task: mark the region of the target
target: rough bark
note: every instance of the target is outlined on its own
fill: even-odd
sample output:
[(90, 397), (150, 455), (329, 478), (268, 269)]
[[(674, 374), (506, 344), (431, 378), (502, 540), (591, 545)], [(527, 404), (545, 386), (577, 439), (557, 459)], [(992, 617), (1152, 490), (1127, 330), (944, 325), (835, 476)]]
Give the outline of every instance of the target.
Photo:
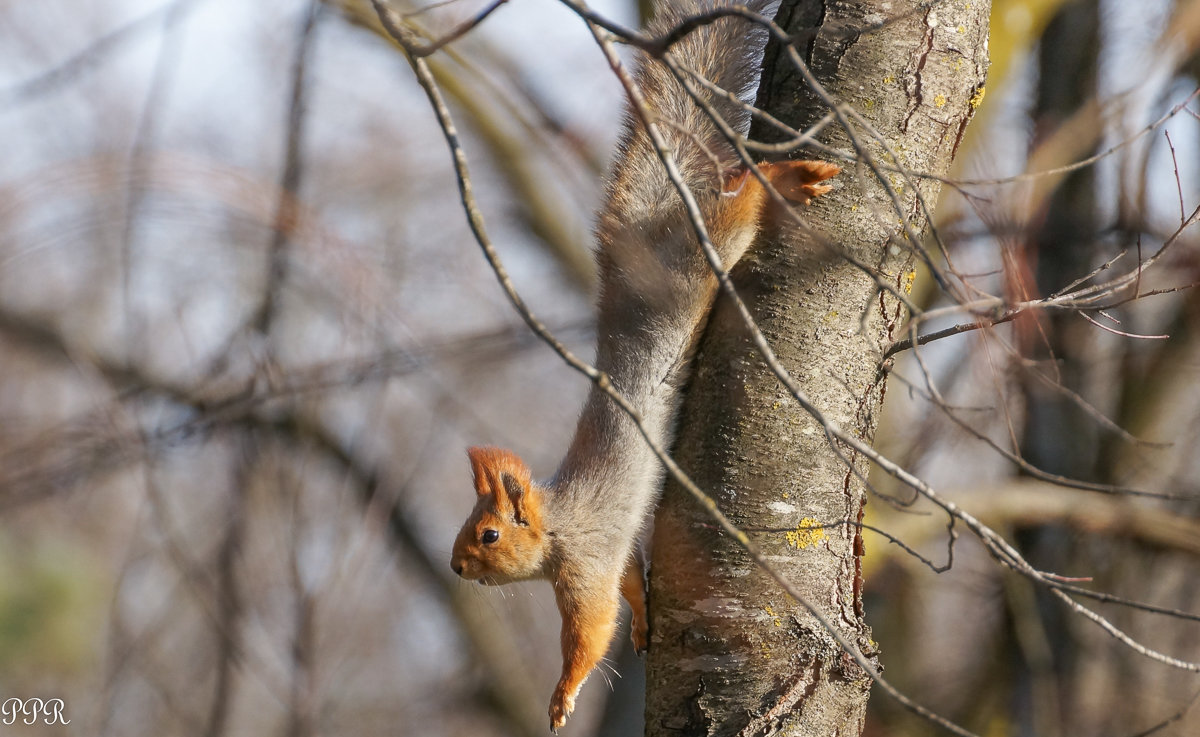
[[(704, 512), (674, 484), (669, 484), (655, 522), (651, 579), (652, 640), (648, 664), (647, 735), (849, 735), (861, 733), (870, 683), (867, 677), (810, 615), (754, 567), (737, 543), (716, 531)], [(705, 333), (682, 415), (675, 457), (738, 525), (751, 532), (771, 560), (867, 655), (876, 651), (862, 612), (859, 573), (863, 542), (856, 526), (866, 498), (863, 486), (831, 449), (822, 430), (782, 388), (747, 341), (745, 328), (727, 300), (720, 300)], [(911, 284), (912, 255), (884, 187), (865, 165), (849, 165), (840, 178), (840, 187), (806, 211), (807, 222), (829, 240), (823, 247), (796, 232), (763, 244), (735, 270), (735, 282), (782, 362), (829, 419), (870, 439), (884, 391), (879, 372), (882, 353), (903, 317), (895, 298), (881, 295), (872, 277), (842, 258), (842, 253), (879, 270), (901, 291)], [(865, 2), (803, 0), (783, 3), (778, 20), (799, 41), (801, 55), (833, 98), (858, 110), (908, 169), (945, 175), (981, 92), (985, 73), (989, 3), (976, 0)], [(769, 47), (758, 105), (800, 130), (826, 112), (780, 47)], [(926, 224), (910, 183), (898, 174), (887, 174), (915, 230)], [(855, 151), (844, 131), (830, 129), (820, 140), (850, 155)], [(924, 181), (919, 189), (931, 206), (939, 192), (936, 182)], [(873, 141), (866, 146), (881, 162), (891, 161), (883, 146)], [(844, 523), (821, 530), (796, 530), (812, 523)]]

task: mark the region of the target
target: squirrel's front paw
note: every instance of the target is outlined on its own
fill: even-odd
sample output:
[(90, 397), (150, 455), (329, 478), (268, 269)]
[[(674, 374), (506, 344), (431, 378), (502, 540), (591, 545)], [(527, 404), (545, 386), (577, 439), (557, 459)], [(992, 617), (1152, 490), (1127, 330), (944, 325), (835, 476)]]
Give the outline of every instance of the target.
[(575, 702), (574, 694), (570, 693), (560, 684), (553, 694), (549, 709), (550, 725), (553, 732), (557, 733), (558, 729), (565, 725), (567, 719), (574, 710)]

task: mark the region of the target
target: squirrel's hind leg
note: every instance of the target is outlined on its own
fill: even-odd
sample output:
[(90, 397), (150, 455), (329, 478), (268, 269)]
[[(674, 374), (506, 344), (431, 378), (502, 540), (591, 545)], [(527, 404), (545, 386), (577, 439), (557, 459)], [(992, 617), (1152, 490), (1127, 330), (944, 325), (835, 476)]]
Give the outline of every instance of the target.
[(637, 654), (644, 654), (648, 647), (648, 620), (644, 557), (640, 547), (635, 545), (625, 569), (621, 583), (621, 593), (631, 608), (630, 635)]

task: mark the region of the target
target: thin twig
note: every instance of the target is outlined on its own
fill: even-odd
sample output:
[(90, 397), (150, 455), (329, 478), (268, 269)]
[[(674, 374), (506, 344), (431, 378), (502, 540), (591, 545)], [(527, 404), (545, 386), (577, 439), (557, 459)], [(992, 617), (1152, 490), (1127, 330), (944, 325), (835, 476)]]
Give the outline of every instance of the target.
[(1192, 697), (1179, 711), (1153, 726), (1147, 729), (1130, 736), (1131, 737), (1147, 737), (1181, 720), (1200, 699), (1200, 691), (1198, 691)]
[(946, 563), (937, 565), (899, 538), (877, 527), (864, 523), (851, 520), (840, 520), (835, 522), (802, 524), (796, 527), (774, 528), (742, 527), (747, 533), (762, 533), (775, 534), (801, 531), (820, 530), (849, 526), (874, 532), (899, 547), (907, 554), (916, 559), (935, 573), (943, 573), (953, 568), (953, 559), (954, 543), (957, 538), (957, 533), (954, 528), (955, 524), (955, 518), (949, 516), (947, 526), (949, 540)]
[(1159, 334), (1153, 335), (1137, 334), (1119, 330), (1099, 322), (1081, 310), (1075, 312), (1081, 317), (1090, 323), (1101, 329), (1119, 336), (1136, 339), (1155, 340), (1165, 340), (1170, 338), (1170, 334)]
[(1182, 224), (1185, 220), (1186, 216), (1178, 163), (1176, 155), (1176, 151), (1170, 136), (1169, 130), (1165, 130), (1164, 135), (1167, 141), (1172, 159), (1179, 204), (1180, 214), (1180, 223)]
[[(453, 30), (438, 39), (425, 43), (405, 43), (405, 51), (412, 56), (418, 58), (428, 57), (449, 44), (461, 38), (471, 31), (501, 6), (506, 4), (507, 0), (492, 0), (491, 3), (473, 17), (463, 22)], [(388, 12), (394, 17), (393, 23), (409, 16), (401, 16), (388, 8)], [(377, 10), (381, 7), (381, 3), (376, 0), (372, 0)], [(381, 21), (383, 17), (381, 12)]]

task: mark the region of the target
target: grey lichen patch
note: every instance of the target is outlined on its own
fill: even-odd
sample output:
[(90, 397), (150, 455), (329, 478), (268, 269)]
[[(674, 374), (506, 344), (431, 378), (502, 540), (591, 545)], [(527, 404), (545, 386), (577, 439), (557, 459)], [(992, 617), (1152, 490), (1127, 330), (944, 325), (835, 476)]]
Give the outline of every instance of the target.
[(666, 616), (674, 621), (684, 625), (690, 625), (700, 620), (700, 615), (692, 611), (680, 608), (674, 608), (666, 611)]
[(691, 609), (702, 616), (711, 617), (742, 617), (747, 615), (747, 609), (741, 599), (730, 597), (711, 597), (695, 601)]
[(768, 504), (768, 509), (772, 512), (780, 516), (787, 516), (792, 514), (796, 511), (797, 507), (793, 504), (781, 501), (775, 501)]

